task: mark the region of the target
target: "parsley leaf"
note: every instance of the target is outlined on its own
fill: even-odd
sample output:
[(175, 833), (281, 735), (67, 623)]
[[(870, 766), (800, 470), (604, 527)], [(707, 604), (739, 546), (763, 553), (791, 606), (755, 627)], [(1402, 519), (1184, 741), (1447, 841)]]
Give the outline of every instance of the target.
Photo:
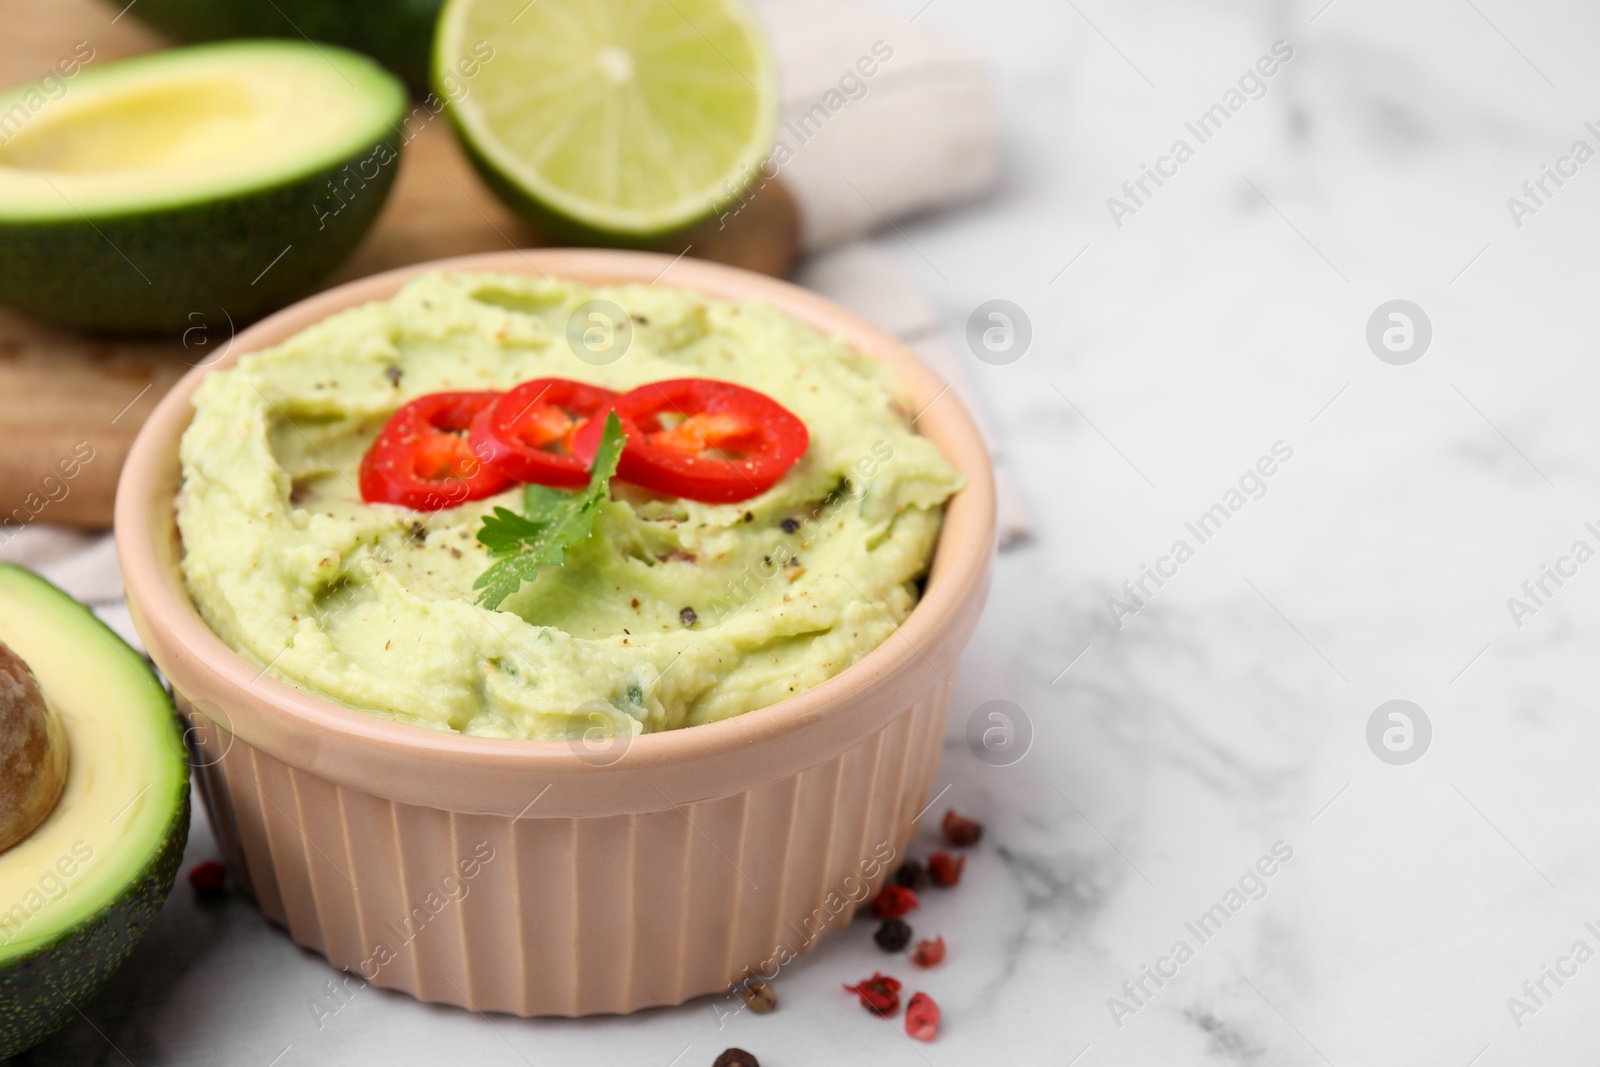
[(571, 493), (536, 484), (525, 486), (523, 515), (499, 506), (485, 518), (476, 538), (499, 560), (476, 579), (473, 588), (479, 592), (478, 604), (495, 610), (526, 581), (534, 580), (541, 566), (562, 566), (565, 549), (588, 538), (601, 504), (608, 498), (609, 481), (615, 472), (626, 439), (614, 412), (607, 419), (593, 465), (589, 487)]

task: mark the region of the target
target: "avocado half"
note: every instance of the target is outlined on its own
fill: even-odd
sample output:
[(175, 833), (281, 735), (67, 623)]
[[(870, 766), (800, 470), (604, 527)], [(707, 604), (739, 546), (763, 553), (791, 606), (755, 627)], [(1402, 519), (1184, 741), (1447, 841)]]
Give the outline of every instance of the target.
[(376, 218), (398, 171), (401, 117), (408, 102), (403, 84), (371, 60), (336, 47), (300, 41), (247, 41), (177, 49), (81, 69), (52, 99), (30, 84), (0, 94), (0, 302), (41, 320), (93, 332), (177, 334), (201, 326), (216, 331), (257, 317), (301, 297), (348, 255)]
[(145, 661), (83, 606), (32, 572), (0, 563), (0, 640), (26, 664), (65, 734), (70, 750), (65, 784), (46, 819), (0, 855), (0, 1058), (10, 1057), (38, 1043), (76, 1016), (132, 951), (158, 913), (172, 885), (187, 839), (190, 810), (188, 767), (172, 702)]
[(142, 0), (128, 10), (131, 16), (180, 40), (192, 42), (257, 37), (307, 38), (337, 44), (369, 55), (404, 79), (418, 94), (428, 90), (430, 51), (441, 0), (276, 0), (272, 4), (256, 0)]

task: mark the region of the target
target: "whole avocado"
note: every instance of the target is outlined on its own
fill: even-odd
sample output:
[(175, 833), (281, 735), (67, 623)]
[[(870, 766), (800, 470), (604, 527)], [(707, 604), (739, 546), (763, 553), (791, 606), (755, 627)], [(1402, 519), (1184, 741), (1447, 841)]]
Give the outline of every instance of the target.
[(268, 4), (257, 0), (140, 0), (128, 13), (154, 28), (187, 42), (249, 37), (307, 38), (337, 44), (367, 54), (404, 79), (414, 92), (425, 93), (429, 87), (429, 60), (435, 24), (443, 0), (283, 0)]

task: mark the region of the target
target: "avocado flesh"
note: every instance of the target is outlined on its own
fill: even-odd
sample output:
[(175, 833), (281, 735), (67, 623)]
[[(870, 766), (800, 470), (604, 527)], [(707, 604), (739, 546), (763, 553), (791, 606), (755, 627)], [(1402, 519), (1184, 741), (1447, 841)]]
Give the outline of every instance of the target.
[(0, 565), (0, 638), (28, 663), (71, 740), (72, 756), (67, 781), (54, 810), (30, 835), (0, 855), (0, 1058), (10, 1057), (42, 1040), (76, 1016), (133, 949), (159, 911), (180, 864), (189, 822), (189, 780), (179, 726), (170, 700), (146, 662), (84, 607), (38, 576), (15, 566)]
[(0, 300), (44, 321), (100, 332), (179, 333), (203, 324), (215, 349), (228, 323), (240, 324), (298, 298), (343, 260), (374, 221), (398, 170), (399, 121), (407, 103), (403, 85), (369, 59), (331, 46), (285, 41), (227, 42), (164, 52), (81, 70), (57, 99), (45, 100), (28, 84), (0, 97)]

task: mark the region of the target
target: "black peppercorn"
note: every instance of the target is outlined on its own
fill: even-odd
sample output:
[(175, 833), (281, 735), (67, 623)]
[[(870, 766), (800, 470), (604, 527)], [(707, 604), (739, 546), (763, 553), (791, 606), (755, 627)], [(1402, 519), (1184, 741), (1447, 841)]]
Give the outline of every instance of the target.
[(901, 919), (890, 919), (883, 922), (874, 935), (874, 939), (881, 949), (887, 952), (899, 952), (908, 944), (912, 936), (912, 928)]
[(921, 891), (926, 887), (928, 880), (928, 871), (922, 862), (912, 859), (908, 859), (899, 867), (894, 876), (895, 884), (917, 891)]
[(728, 1048), (713, 1062), (713, 1067), (759, 1067), (759, 1061), (750, 1053), (740, 1048)]

